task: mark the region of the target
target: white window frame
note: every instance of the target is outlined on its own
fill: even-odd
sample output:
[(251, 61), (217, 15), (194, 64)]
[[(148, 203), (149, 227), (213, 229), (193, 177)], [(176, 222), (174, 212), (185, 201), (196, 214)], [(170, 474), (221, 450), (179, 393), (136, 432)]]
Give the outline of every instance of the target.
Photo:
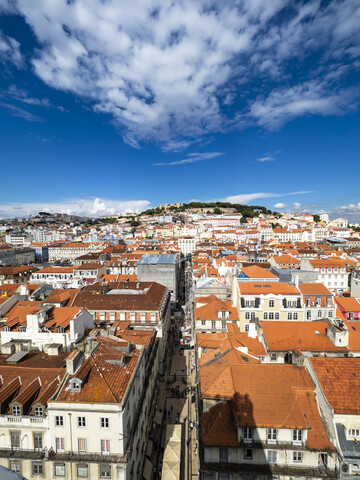
[(64, 451), (64, 437), (56, 437), (55, 440), (55, 451), (58, 453), (63, 453)]
[(58, 427), (63, 427), (64, 425), (64, 417), (60, 415), (59, 416), (55, 416), (55, 426)]
[(292, 462), (295, 463), (303, 463), (303, 452), (299, 451), (293, 451), (293, 455)]
[(85, 428), (86, 426), (86, 417), (82, 416), (78, 416), (77, 419), (77, 424), (78, 428)]

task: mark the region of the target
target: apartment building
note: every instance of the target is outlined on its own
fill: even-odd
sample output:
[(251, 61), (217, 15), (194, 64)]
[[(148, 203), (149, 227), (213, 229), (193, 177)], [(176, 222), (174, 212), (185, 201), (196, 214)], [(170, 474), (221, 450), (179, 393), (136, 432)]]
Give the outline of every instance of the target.
[(348, 284), (349, 272), (347, 272), (346, 266), (344, 261), (333, 260), (329, 259), (309, 259), (303, 258), (301, 261), (301, 269), (308, 270), (313, 270), (319, 273), (318, 282), (323, 284), (330, 290), (336, 292), (342, 292), (348, 288)]
[(59, 350), (65, 351), (69, 351), (73, 346), (84, 338), (86, 330), (91, 329), (95, 327), (93, 316), (85, 309), (77, 307), (55, 307), (51, 305), (42, 305), (42, 302), (33, 301), (27, 302), (20, 301), (13, 306), (4, 316), (3, 321), (0, 326), (0, 333), (1, 349), (14, 347), (14, 351), (25, 349), (29, 350), (38, 349), (43, 351), (50, 345), (56, 345)]
[(0, 285), (5, 284), (19, 284), (28, 283), (29, 280), (32, 273), (38, 269), (36, 267), (26, 266), (0, 266)]
[(95, 322), (99, 324), (112, 324), (116, 321), (128, 321), (134, 329), (155, 330), (160, 341), (160, 355), (164, 354), (166, 345), (171, 313), (170, 298), (170, 293), (166, 287), (155, 282), (112, 282), (107, 285), (103, 285), (95, 284), (86, 288), (77, 295), (72, 302), (72, 306), (82, 307), (87, 309), (94, 317)]
[(104, 337), (100, 335), (92, 340), (90, 356), (82, 360), (82, 353), (75, 351), (67, 358), (67, 371), (69, 375), (59, 391), (48, 403), (49, 440), (52, 452), (50, 459), (52, 474), (51, 478), (63, 477), (68, 478), (86, 478), (128, 480), (141, 477), (148, 431), (151, 426), (151, 396), (148, 388), (152, 373), (151, 369), (157, 363), (153, 362), (143, 347), (138, 347), (127, 341), (113, 337)]
[(202, 478), (208, 480), (252, 478), (256, 480), (267, 478), (279, 478), (283, 479), (298, 478), (318, 479), (323, 478), (337, 478), (337, 466), (338, 462), (335, 448), (326, 431), (317, 403), (314, 383), (305, 368), (292, 365), (276, 365), (245, 362), (238, 364), (233, 361), (226, 363), (222, 357), (200, 366), (199, 379), (200, 412), (201, 470)]
[(0, 398), (0, 465), (20, 474), (29, 479), (36, 478), (54, 479), (51, 465), (48, 461), (50, 446), (48, 440), (48, 434), (49, 428), (47, 410), (48, 401), (59, 387), (65, 376), (65, 357), (69, 354), (51, 356), (41, 352), (19, 352), (9, 355), (0, 355), (0, 373), (1, 377)]
[(31, 248), (25, 247), (21, 248), (21, 247), (17, 248), (7, 245), (0, 245), (0, 265), (11, 265), (13, 266), (28, 265), (35, 262), (35, 251)]
[(303, 296), (304, 314), (304, 320), (311, 321), (328, 318), (335, 318), (336, 314), (336, 305), (334, 301), (334, 296), (324, 284), (320, 283), (300, 283), (298, 287)]
[(186, 256), (193, 253), (196, 249), (197, 241), (197, 239), (189, 236), (183, 236), (185, 237), (180, 237), (178, 240), (178, 247), (183, 255)]
[(351, 480), (359, 477), (360, 471), (360, 405), (358, 392), (360, 387), (359, 378), (360, 358), (311, 358), (306, 361), (310, 373), (317, 387), (317, 391), (320, 408), (324, 413), (330, 434), (339, 453), (340, 459), (339, 478)]
[(239, 319), (237, 308), (232, 306), (231, 301), (227, 301), (219, 299), (214, 295), (206, 297), (200, 297), (196, 298), (196, 307), (194, 311), (195, 325), (195, 330), (203, 333), (210, 332), (223, 332), (227, 331), (227, 322), (237, 323)]
[(237, 307), (239, 318), (238, 324), (241, 331), (248, 331), (250, 322), (256, 319), (265, 320), (275, 320), (286, 321), (290, 320), (301, 321), (304, 319), (304, 313), (301, 293), (297, 287), (288, 283), (278, 282), (247, 282), (237, 281), (236, 277), (232, 277), (232, 298), (233, 306)]
[(75, 281), (74, 268), (76, 267), (69, 267), (51, 266), (35, 271), (31, 276), (30, 282), (38, 284), (39, 283), (45, 283), (49, 285), (53, 286), (53, 288), (76, 287), (79, 282)]

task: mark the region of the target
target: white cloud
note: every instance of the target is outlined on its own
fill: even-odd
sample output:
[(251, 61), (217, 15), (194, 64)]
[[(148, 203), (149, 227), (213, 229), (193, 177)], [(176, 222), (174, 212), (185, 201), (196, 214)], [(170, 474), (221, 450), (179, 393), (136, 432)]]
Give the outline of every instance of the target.
[(265, 157), (260, 157), (256, 159), (258, 163), (259, 162), (262, 163), (266, 162), (270, 162), (275, 161), (275, 157), (271, 156), (263, 156)]
[[(95, 111), (108, 114), (125, 141), (137, 149), (145, 141), (155, 141), (166, 151), (176, 151), (191, 146), (200, 136), (253, 124), (273, 129), (298, 116), (310, 114), (322, 115), (341, 114), (347, 111), (349, 103), (357, 105), (356, 89), (342, 87), (344, 76), (354, 70), (351, 63), (360, 51), (360, 6), (358, 0), (313, 1), (304, 3), (287, 0), (251, 0), (215, 2), (211, 0), (163, 2), (152, 0), (119, 1), (115, 0), (78, 0), (74, 1), (54, 0), (47, 2), (40, 0), (0, 0), (0, 4), (8, 13), (15, 12), (23, 16), (32, 29), (40, 46), (31, 59), (36, 74), (48, 85), (74, 94), (92, 102)], [(22, 61), (17, 40), (0, 37), (0, 53), (19, 65)], [(317, 56), (317, 63), (326, 67), (312, 73), (304, 62), (311, 53)], [(240, 109), (236, 100), (247, 96), (250, 91), (253, 101), (248, 106), (246, 101)], [(326, 71), (338, 73), (327, 77)], [(261, 84), (261, 94), (255, 88)]]
[(162, 163), (155, 163), (152, 165), (159, 166), (165, 166), (182, 165), (206, 160), (218, 157), (224, 154), (224, 152), (206, 152), (202, 153), (192, 153), (188, 154), (188, 157), (184, 159), (175, 161)]
[(250, 111), (250, 116), (255, 120), (258, 125), (264, 126), (271, 130), (275, 130), (279, 128), (286, 122), (296, 117), (310, 114), (329, 115), (334, 114), (341, 115), (353, 110), (358, 103), (360, 94), (359, 90), (354, 88), (347, 88), (333, 94), (326, 80), (314, 80), (288, 88), (281, 87), (273, 91), (265, 98), (258, 98), (251, 104)]
[(42, 118), (38, 116), (33, 114), (22, 108), (6, 103), (4, 103), (0, 102), (0, 107), (7, 108), (12, 116), (22, 118), (27, 121), (34, 122), (42, 122), (43, 120)]
[(273, 208), (278, 209), (282, 209), (286, 208), (286, 204), (279, 202), (280, 203), (276, 203)]
[(233, 203), (246, 204), (254, 200), (265, 198), (272, 198), (288, 196), (305, 194), (312, 193), (311, 191), (298, 191), (300, 192), (280, 193), (259, 193), (241, 194), (227, 197), (221, 200), (222, 201)]
[(0, 62), (10, 62), (14, 64), (17, 68), (21, 68), (23, 64), (23, 59), (22, 55), (20, 51), (20, 45), (18, 41), (13, 38), (9, 37), (5, 35), (0, 31)]
[(95, 198), (89, 198), (85, 199), (74, 199), (51, 203), (37, 202), (39, 203), (18, 203), (0, 204), (0, 217), (20, 217), (37, 214), (40, 210), (54, 213), (63, 213), (75, 215), (93, 217), (112, 214), (117, 214), (123, 212), (130, 212), (139, 213), (145, 209), (151, 203), (146, 200), (135, 200), (123, 201)]
[(8, 91), (3, 94), (8, 96), (12, 98), (13, 99), (26, 104), (38, 106), (49, 107), (50, 105), (50, 101), (46, 98), (42, 98), (40, 99), (29, 96), (28, 92), (22, 89), (20, 89), (15, 85), (11, 85), (8, 90)]

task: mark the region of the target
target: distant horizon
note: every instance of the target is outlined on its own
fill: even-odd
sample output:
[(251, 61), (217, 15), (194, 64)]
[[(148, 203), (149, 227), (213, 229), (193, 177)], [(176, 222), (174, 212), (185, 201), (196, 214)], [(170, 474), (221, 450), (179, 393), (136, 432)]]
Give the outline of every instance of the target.
[[(58, 214), (81, 217), (91, 219), (114, 216), (129, 215), (142, 215), (146, 210), (153, 209), (166, 205), (175, 205), (176, 203), (185, 204), (192, 203), (188, 202), (174, 202), (155, 205), (147, 205), (142, 211), (131, 211), (130, 209), (112, 213), (88, 215), (66, 211), (49, 210), (46, 206), (36, 211), (30, 212), (25, 215), (19, 215), (4, 217), (0, 217), (0, 221), (7, 220), (12, 220), (18, 218), (22, 218), (26, 219), (37, 216), (42, 212), (47, 213), (51, 215)], [(330, 221), (339, 218), (345, 218), (350, 223), (359, 223), (355, 221), (351, 221), (346, 215), (340, 215), (330, 214), (324, 211), (319, 212), (303, 211), (283, 211), (280, 209), (271, 211), (279, 213), (282, 215), (287, 214), (306, 214), (315, 215), (328, 214)], [(263, 207), (271, 210), (268, 206), (258, 204), (241, 204), (250, 207)], [(206, 203), (217, 203), (215, 202), (201, 202), (197, 200), (195, 202)], [(228, 202), (231, 204), (236, 205), (236, 202)], [(177, 211), (173, 213), (176, 215)], [(202, 212), (206, 214), (208, 212)]]

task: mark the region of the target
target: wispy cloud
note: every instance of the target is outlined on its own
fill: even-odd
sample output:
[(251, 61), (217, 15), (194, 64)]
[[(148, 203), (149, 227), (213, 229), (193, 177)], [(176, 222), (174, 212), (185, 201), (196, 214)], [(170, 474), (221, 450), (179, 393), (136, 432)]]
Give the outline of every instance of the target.
[(275, 157), (273, 156), (263, 156), (265, 157), (260, 157), (256, 159), (256, 161), (262, 163), (267, 162), (271, 162), (275, 161)]
[(123, 212), (129, 212), (140, 213), (151, 203), (146, 200), (134, 200), (124, 201), (96, 198), (87, 198), (85, 199), (73, 199), (50, 203), (46, 202), (31, 202), (29, 203), (23, 202), (4, 204), (0, 204), (0, 217), (19, 217), (33, 215), (41, 211), (56, 213), (65, 213), (71, 215), (87, 216), (94, 217), (112, 214), (117, 214)]
[(296, 195), (300, 195), (312, 193), (311, 191), (296, 191), (298, 192), (282, 193), (254, 193), (240, 194), (223, 198), (222, 200), (227, 202), (234, 203), (246, 204), (254, 200), (265, 198), (273, 198), (291, 196)]
[(159, 163), (155, 163), (152, 165), (159, 166), (168, 166), (181, 165), (193, 163), (211, 159), (214, 158), (224, 155), (224, 152), (206, 152), (202, 153), (190, 153), (187, 158), (180, 160), (169, 162)]
[(11, 85), (8, 90), (5, 94), (15, 100), (26, 104), (45, 107), (50, 107), (51, 104), (48, 98), (42, 98), (40, 99), (29, 96), (28, 92), (22, 89), (20, 89), (15, 85)]
[[(358, 0), (338, 0), (302, 2), (287, 0), (244, 0), (240, 2), (217, 2), (184, 0), (176, 2), (159, 2), (155, 0), (134, 0), (130, 3), (111, 0), (37, 2), (36, 8), (31, 8), (29, 1), (3, 0), (1, 4), (8, 14), (15, 13), (24, 17), (37, 39), (39, 47), (30, 59), (36, 75), (48, 85), (59, 90), (70, 92), (88, 101), (96, 112), (109, 114), (125, 142), (137, 148), (144, 142), (156, 142), (165, 151), (175, 151), (192, 146), (201, 138), (210, 134), (253, 125), (272, 130), (281, 128), (284, 123), (303, 115), (342, 115), (359, 104), (358, 87), (354, 80), (360, 48), (360, 5)], [(18, 41), (2, 35), (0, 39), (0, 57), (19, 66), (22, 60)], [(307, 61), (312, 54), (316, 61)], [(314, 69), (315, 63), (324, 67)]]
[(0, 62), (6, 63), (9, 62), (13, 64), (18, 68), (21, 68), (23, 65), (23, 57), (20, 51), (20, 43), (13, 38), (5, 35), (0, 31)]
[(22, 108), (9, 104), (0, 102), (0, 107), (2, 107), (8, 109), (11, 115), (15, 117), (23, 118), (25, 120), (31, 122), (42, 122), (43, 120), (42, 118), (27, 111)]

